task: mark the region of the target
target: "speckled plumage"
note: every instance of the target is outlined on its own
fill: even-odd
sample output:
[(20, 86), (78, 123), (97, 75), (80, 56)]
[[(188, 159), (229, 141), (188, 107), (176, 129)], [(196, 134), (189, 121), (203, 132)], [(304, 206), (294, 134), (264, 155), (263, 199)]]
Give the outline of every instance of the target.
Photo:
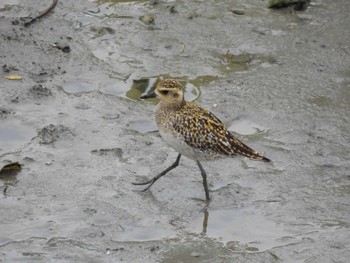
[[(159, 83), (156, 92), (156, 94), (158, 90), (161, 100), (156, 111), (156, 122), (163, 140), (177, 151), (187, 157), (194, 160), (213, 160), (221, 158), (239, 156), (247, 157), (251, 159), (269, 161), (264, 157), (237, 139), (230, 133), (222, 122), (213, 114), (207, 110), (200, 107), (183, 99), (183, 87), (177, 80), (168, 79)], [(175, 99), (170, 98), (170, 100), (162, 98), (162, 96), (172, 96), (172, 94), (178, 94)], [(170, 90), (166, 95), (161, 94), (161, 90)]]
[(156, 110), (156, 121), (162, 139), (179, 153), (174, 163), (156, 176), (147, 181), (133, 184), (138, 185), (148, 185), (143, 191), (147, 190), (161, 177), (179, 165), (181, 154), (191, 159), (195, 160), (201, 172), (206, 200), (208, 204), (210, 199), (206, 173), (200, 162), (203, 160), (213, 160), (228, 157), (241, 156), (264, 161), (270, 161), (269, 159), (261, 155), (237, 139), (230, 133), (222, 122), (212, 113), (194, 104), (184, 100), (184, 90), (181, 84), (177, 81), (173, 79), (167, 79), (162, 81), (158, 84), (154, 93), (140, 97), (143, 98), (160, 97), (160, 102)]

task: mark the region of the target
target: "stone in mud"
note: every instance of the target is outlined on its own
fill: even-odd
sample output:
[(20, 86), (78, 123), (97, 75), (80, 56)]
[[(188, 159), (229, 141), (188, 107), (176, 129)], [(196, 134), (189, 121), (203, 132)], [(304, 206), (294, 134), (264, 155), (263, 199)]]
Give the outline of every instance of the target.
[(155, 19), (155, 15), (151, 14), (146, 14), (142, 16), (141, 15), (139, 19), (145, 24), (147, 25), (154, 24)]
[(187, 14), (187, 18), (190, 19), (198, 18), (200, 16), (196, 11), (192, 11)]
[(59, 42), (55, 42), (53, 46), (57, 48), (63, 52), (66, 53), (70, 53), (71, 49), (69, 45), (69, 44), (64, 41), (57, 41)]
[(170, 14), (175, 14), (179, 12), (176, 10), (176, 6), (174, 5), (170, 5), (166, 7), (168, 8), (166, 9), (168, 9)]
[(245, 11), (241, 9), (232, 9), (229, 11), (236, 15), (245, 15)]

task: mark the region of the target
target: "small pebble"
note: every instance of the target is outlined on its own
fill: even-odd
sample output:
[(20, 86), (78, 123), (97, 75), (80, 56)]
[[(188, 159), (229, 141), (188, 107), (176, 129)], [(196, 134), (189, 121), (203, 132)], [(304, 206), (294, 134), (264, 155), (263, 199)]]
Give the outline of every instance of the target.
[(200, 257), (202, 254), (198, 252), (195, 252), (195, 251), (190, 254), (192, 257)]
[(197, 12), (193, 11), (187, 14), (187, 18), (190, 19), (198, 18), (199, 16), (199, 14)]
[(229, 10), (234, 14), (239, 15), (245, 15), (245, 11), (244, 10), (234, 9)]
[(146, 14), (142, 16), (141, 15), (139, 19), (145, 24), (147, 25), (154, 24), (155, 19), (155, 15), (151, 14)]
[(71, 50), (69, 45), (67, 45), (69, 44), (63, 41), (59, 41), (55, 43), (54, 44), (53, 46), (57, 48), (63, 52), (66, 53), (70, 53)]

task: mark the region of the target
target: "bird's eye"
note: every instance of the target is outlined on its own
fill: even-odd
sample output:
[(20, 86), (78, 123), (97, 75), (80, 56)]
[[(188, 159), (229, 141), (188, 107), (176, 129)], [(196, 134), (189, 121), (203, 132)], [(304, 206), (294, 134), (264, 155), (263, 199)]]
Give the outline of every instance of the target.
[(164, 95), (167, 95), (169, 92), (169, 90), (161, 90), (160, 93)]

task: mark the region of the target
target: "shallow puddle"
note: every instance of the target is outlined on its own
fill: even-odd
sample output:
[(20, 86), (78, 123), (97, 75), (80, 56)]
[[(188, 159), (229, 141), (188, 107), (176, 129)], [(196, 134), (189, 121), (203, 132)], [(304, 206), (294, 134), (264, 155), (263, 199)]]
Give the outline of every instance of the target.
[(36, 135), (36, 131), (32, 128), (22, 124), (20, 121), (14, 120), (3, 120), (1, 121), (0, 132), (0, 153), (4, 151), (7, 152), (13, 151), (17, 149), (19, 147), (31, 141), (32, 138)]
[(93, 74), (90, 72), (83, 72), (78, 74), (72, 78), (65, 81), (62, 86), (65, 91), (69, 93), (77, 93), (88, 92), (96, 90), (110, 90), (108, 89), (116, 90), (120, 81), (118, 79), (114, 79), (102, 73), (94, 72)]
[[(168, 75), (161, 75), (153, 77), (135, 78), (131, 76), (125, 80), (115, 77), (96, 72), (93, 74), (88, 72), (80, 74), (76, 77), (66, 80), (62, 86), (65, 92), (74, 94), (79, 93), (90, 92), (96, 90), (100, 91), (103, 93), (117, 96), (127, 98), (134, 100), (139, 100), (140, 96), (148, 93), (154, 91), (158, 83), (163, 79), (172, 77)], [(194, 79), (189, 79), (186, 77), (180, 77), (176, 78), (185, 86), (185, 99), (188, 101), (193, 101), (199, 98), (200, 94), (200, 86), (208, 84), (218, 78), (214, 76), (204, 75), (203, 76), (199, 76)], [(159, 99), (149, 99), (149, 101), (157, 103)]]
[(197, 218), (189, 227), (191, 230), (224, 243), (232, 249), (235, 250), (244, 250), (250, 252), (259, 252), (267, 250), (277, 246), (285, 245), (289, 242), (292, 243), (299, 242), (294, 238), (288, 239), (288, 241), (283, 241), (283, 237), (292, 235), (284, 229), (283, 225), (280, 225), (268, 219), (259, 213), (255, 209), (247, 207), (249, 208), (245, 208), (226, 210), (217, 210), (202, 214), (202, 216)]

